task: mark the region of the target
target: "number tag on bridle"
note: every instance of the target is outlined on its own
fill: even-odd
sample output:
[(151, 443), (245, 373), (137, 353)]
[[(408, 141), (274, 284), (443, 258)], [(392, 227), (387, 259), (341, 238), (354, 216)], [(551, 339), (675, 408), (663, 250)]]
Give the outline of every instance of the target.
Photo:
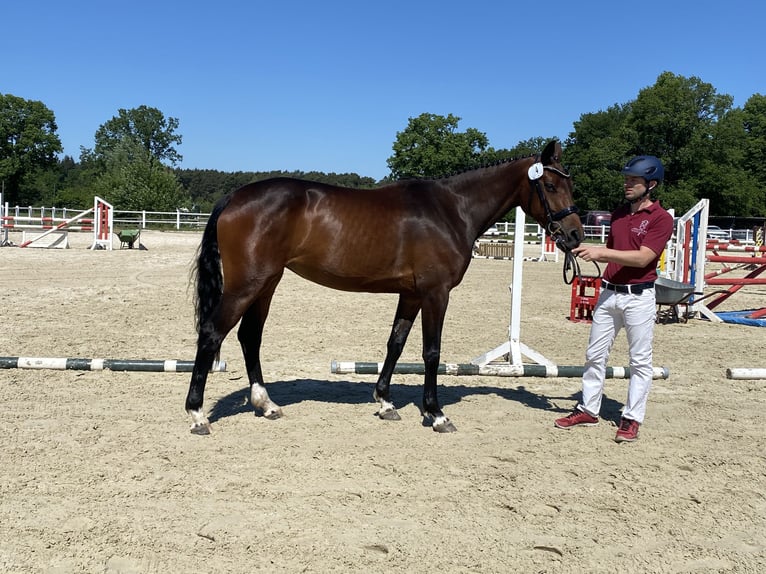
[(543, 164), (538, 162), (531, 165), (528, 171), (528, 175), (529, 179), (534, 181), (542, 177), (544, 171)]

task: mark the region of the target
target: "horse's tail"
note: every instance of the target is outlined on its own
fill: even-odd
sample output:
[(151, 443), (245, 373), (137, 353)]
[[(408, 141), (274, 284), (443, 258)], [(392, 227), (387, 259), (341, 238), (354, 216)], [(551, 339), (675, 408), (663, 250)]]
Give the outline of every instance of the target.
[(199, 332), (201, 325), (207, 321), (220, 302), (223, 290), (223, 277), (217, 235), (217, 223), (221, 214), (228, 204), (231, 198), (230, 194), (223, 197), (215, 204), (204, 231), (196, 256), (196, 262), (192, 271), (192, 277), (196, 285), (196, 290), (194, 295), (195, 321), (197, 332)]

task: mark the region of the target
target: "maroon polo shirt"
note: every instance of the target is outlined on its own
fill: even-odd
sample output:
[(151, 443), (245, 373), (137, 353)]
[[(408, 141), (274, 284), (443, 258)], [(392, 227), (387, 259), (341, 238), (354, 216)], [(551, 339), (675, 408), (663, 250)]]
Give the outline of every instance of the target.
[(631, 267), (609, 262), (602, 277), (607, 281), (616, 284), (633, 284), (654, 281), (657, 277), (657, 265), (660, 257), (673, 232), (673, 217), (661, 206), (659, 201), (654, 201), (649, 207), (641, 209), (634, 213), (630, 213), (630, 204), (626, 203), (615, 210), (612, 214), (610, 230), (607, 241), (607, 247), (618, 250), (637, 250), (642, 246), (649, 247), (656, 255), (646, 267)]

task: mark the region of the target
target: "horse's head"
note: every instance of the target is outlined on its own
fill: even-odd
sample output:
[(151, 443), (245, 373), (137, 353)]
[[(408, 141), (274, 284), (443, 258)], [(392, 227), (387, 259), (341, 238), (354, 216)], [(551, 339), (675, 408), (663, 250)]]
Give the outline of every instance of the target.
[(567, 252), (578, 246), (585, 237), (584, 231), (573, 198), (573, 188), (570, 175), (566, 173), (560, 162), (562, 150), (559, 141), (551, 140), (540, 155), (532, 159), (528, 170), (531, 192), (528, 211), (551, 236), (562, 251)]

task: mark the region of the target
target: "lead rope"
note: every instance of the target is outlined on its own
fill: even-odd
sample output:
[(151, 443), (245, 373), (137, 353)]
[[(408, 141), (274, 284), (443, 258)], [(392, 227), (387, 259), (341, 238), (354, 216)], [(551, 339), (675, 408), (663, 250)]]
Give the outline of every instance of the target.
[[(563, 279), (566, 285), (573, 284), (575, 277), (581, 280), (582, 276), (580, 267), (576, 257), (571, 251), (565, 251), (564, 256), (565, 258), (563, 270)], [(595, 277), (601, 277), (601, 271), (597, 262), (593, 261), (597, 272)], [(571, 278), (568, 278), (568, 273), (571, 268)]]

